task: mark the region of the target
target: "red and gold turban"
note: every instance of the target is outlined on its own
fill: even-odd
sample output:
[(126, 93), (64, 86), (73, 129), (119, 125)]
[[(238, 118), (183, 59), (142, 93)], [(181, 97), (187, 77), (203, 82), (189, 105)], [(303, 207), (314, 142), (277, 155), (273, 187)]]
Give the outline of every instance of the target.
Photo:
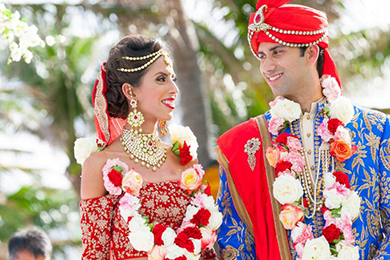
[(334, 62), (329, 53), (328, 48), (328, 21), (325, 13), (309, 7), (301, 5), (285, 4), (292, 0), (259, 0), (256, 6), (257, 11), (251, 14), (248, 27), (248, 41), (252, 52), (258, 59), (258, 47), (261, 42), (269, 42), (278, 43), (290, 47), (307, 47), (313, 45), (318, 45), (324, 49), (324, 61), (323, 74), (332, 76), (340, 83), (339, 77)]

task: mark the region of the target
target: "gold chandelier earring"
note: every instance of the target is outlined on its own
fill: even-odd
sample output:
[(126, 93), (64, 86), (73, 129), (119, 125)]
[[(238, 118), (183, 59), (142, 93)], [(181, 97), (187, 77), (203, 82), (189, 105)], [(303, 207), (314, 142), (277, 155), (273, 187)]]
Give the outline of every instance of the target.
[(139, 128), (138, 131), (141, 132), (142, 132), (142, 130), (141, 125), (145, 122), (143, 114), (139, 111), (137, 109), (137, 102), (133, 97), (131, 90), (130, 91), (131, 98), (130, 103), (131, 108), (132, 106), (133, 111), (129, 113), (127, 121), (129, 125), (137, 130), (137, 128)]
[(167, 122), (168, 121), (161, 119), (159, 119), (158, 122), (158, 127), (159, 125), (161, 135), (164, 136), (167, 134), (167, 128), (166, 130)]

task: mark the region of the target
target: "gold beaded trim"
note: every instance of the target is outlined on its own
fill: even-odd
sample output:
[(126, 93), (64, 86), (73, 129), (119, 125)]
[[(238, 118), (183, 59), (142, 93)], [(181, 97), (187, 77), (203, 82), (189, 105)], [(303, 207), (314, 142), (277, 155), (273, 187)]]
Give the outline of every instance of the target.
[[(251, 51), (256, 58), (259, 59), (258, 54), (254, 51), (252, 47), (251, 40), (255, 32), (263, 31), (267, 36), (276, 42), (282, 45), (289, 47), (307, 47), (318, 44), (320, 42), (325, 38), (327, 34), (327, 30), (326, 28), (318, 30), (312, 31), (285, 30), (274, 27), (268, 24), (264, 23), (264, 16), (263, 12), (267, 10), (267, 5), (262, 5), (264, 6), (260, 7), (255, 16), (254, 19), (255, 20), (253, 24), (249, 25), (248, 30), (248, 36), (247, 38)], [(283, 34), (300, 35), (322, 35), (318, 40), (308, 43), (296, 43), (288, 42), (281, 40), (271, 33), (269, 30), (279, 33)], [(260, 19), (257, 23), (256, 20), (259, 15)]]

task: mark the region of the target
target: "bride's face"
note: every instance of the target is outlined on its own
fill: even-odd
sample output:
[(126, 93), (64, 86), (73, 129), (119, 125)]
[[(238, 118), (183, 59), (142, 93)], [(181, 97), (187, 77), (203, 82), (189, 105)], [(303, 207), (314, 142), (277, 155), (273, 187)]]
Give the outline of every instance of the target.
[(172, 118), (175, 107), (175, 103), (179, 90), (175, 83), (176, 77), (172, 67), (164, 61), (164, 57), (159, 57), (154, 63), (150, 65), (149, 69), (143, 77), (139, 86), (132, 89), (138, 103), (138, 110), (143, 113), (145, 120), (155, 120), (159, 119), (168, 120)]

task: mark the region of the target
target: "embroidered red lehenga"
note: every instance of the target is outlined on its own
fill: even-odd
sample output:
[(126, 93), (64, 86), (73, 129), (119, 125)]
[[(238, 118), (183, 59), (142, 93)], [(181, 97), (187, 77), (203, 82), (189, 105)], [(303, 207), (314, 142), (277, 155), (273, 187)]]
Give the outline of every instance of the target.
[[(128, 238), (129, 231), (128, 226), (122, 217), (119, 212), (118, 202), (122, 195), (117, 196), (108, 194), (97, 198), (85, 199), (81, 200), (80, 204), (81, 216), (82, 241), (83, 247), (82, 259), (97, 259), (101, 260), (110, 259), (118, 260), (142, 257), (147, 257), (146, 253), (136, 251), (131, 245)], [(185, 215), (187, 207), (190, 203), (191, 198), (185, 191), (181, 189), (176, 181), (167, 181), (169, 182), (149, 183), (145, 183), (140, 191), (140, 195), (141, 207), (139, 211), (143, 216), (148, 216), (151, 221), (166, 225), (172, 228), (176, 231), (180, 226)], [(214, 251), (206, 251), (202, 253), (202, 259), (210, 259), (215, 257)]]

